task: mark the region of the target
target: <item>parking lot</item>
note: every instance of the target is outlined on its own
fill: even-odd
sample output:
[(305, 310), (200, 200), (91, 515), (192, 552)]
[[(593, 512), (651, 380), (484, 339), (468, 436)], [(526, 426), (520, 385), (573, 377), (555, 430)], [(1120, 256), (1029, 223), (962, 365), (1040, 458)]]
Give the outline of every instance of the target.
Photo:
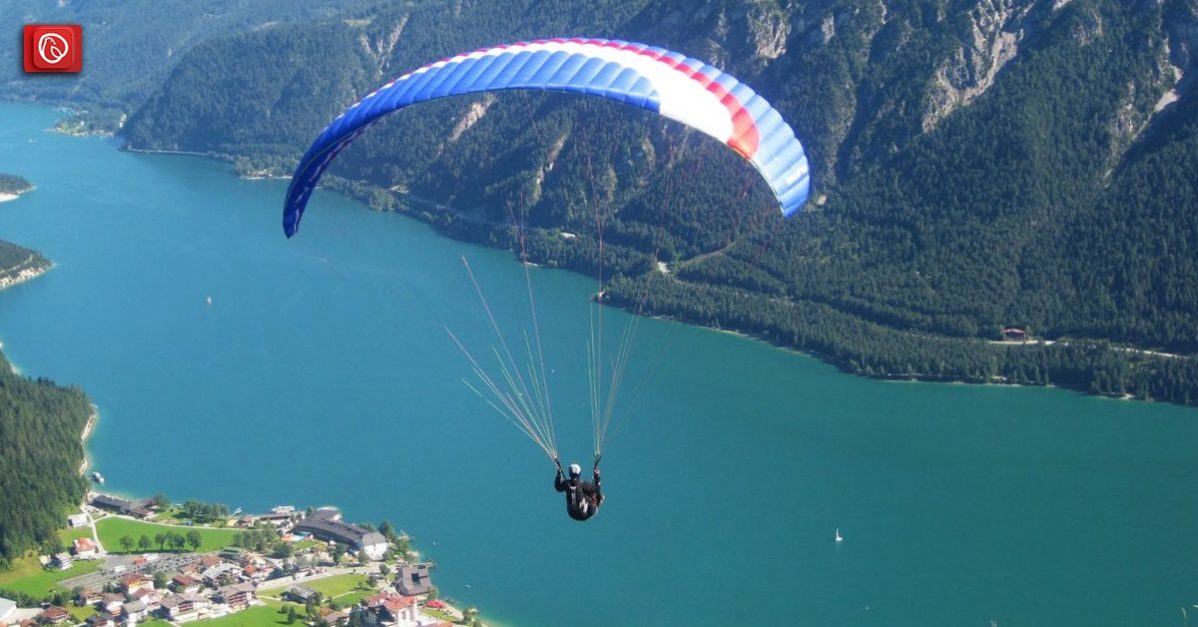
[(141, 556), (112, 555), (99, 559), (102, 563), (101, 568), (94, 572), (62, 581), (58, 584), (70, 590), (78, 586), (99, 590), (109, 583), (114, 583), (127, 573), (138, 572), (151, 578), (157, 572), (171, 573), (180, 571), (186, 565), (199, 561), (204, 554), (159, 554), (159, 558), (139, 566), (134, 566), (134, 561)]

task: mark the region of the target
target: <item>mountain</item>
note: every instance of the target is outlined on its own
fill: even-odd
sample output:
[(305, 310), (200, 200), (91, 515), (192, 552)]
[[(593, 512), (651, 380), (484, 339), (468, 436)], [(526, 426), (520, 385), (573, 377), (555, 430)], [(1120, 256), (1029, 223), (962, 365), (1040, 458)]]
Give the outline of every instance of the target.
[[(10, 25), (14, 45), (0, 47), (0, 98), (25, 100), (33, 99), (81, 108), (97, 108), (117, 114), (140, 106), (146, 97), (160, 85), (170, 68), (194, 46), (209, 39), (232, 35), (278, 23), (326, 19), (354, 2), (343, 0), (263, 0), (252, 2), (237, 0), (216, 0), (199, 5), (185, 0), (129, 0), (115, 3), (80, 0), (7, 0), (0, 4), (0, 23)], [(36, 23), (73, 23), (82, 25), (84, 41), (84, 69), (80, 75), (25, 75), (22, 68), (20, 47), (15, 44), (20, 35), (20, 25)]]
[[(567, 96), (517, 93), (454, 99), (404, 111), (363, 136), (334, 165), (328, 185), (428, 218), (453, 235), (504, 244), (509, 215), (536, 228), (528, 242), (533, 259), (582, 270), (597, 263), (593, 234), (596, 212), (605, 217), (605, 263), (620, 276), (608, 287), (612, 301), (633, 309), (751, 332), (781, 344), (818, 352), (847, 370), (877, 376), (1057, 384), (1098, 393), (1198, 403), (1198, 176), (1198, 110), (1193, 89), (1198, 41), (1198, 0), (818, 0), (590, 1), (522, 0), (502, 4), (459, 0), (355, 7), (333, 18), (276, 25), (194, 46), (130, 119), (124, 133), (129, 148), (198, 151), (237, 161), (240, 169), (288, 174), (302, 150), (335, 114), (387, 78), (437, 58), (499, 42), (569, 34), (646, 41), (710, 61), (751, 85), (789, 119), (811, 155), (816, 193), (803, 214), (785, 223), (772, 212), (769, 192), (748, 166), (723, 147), (655, 117), (602, 101)], [(993, 344), (1005, 327), (1019, 327), (1055, 345)], [(670, 274), (656, 272), (652, 257), (667, 262)], [(249, 48), (258, 62), (246, 65), (239, 54)], [(554, 235), (559, 228), (581, 236), (568, 241)]]

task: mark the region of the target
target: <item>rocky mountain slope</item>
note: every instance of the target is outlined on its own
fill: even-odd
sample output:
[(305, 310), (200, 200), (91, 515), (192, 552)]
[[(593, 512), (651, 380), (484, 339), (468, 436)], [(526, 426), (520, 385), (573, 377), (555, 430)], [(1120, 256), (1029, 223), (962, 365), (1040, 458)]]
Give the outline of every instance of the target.
[[(1198, 352), (1198, 145), (1195, 82), (1198, 0), (751, 0), (519, 1), (502, 4), (458, 0), (358, 7), (330, 19), (275, 26), (197, 46), (132, 117), (124, 134), (131, 148), (199, 150), (284, 174), (328, 119), (384, 79), (438, 57), (502, 41), (580, 34), (651, 42), (708, 60), (754, 86), (791, 121), (812, 158), (816, 193), (805, 214), (784, 223), (769, 211), (771, 198), (750, 169), (721, 146), (648, 115), (592, 99), (517, 93), (459, 99), (422, 106), (379, 125), (344, 154), (331, 172), (378, 206), (419, 211), (456, 235), (496, 241), (463, 215), (504, 223), (513, 215), (532, 226), (568, 229), (583, 236), (568, 246), (547, 236), (532, 241), (539, 260), (582, 269), (595, 262), (596, 248), (588, 239), (597, 210), (608, 218), (609, 261), (627, 276), (611, 286), (615, 300), (698, 322), (740, 328), (788, 345), (819, 351), (851, 371), (878, 375), (1057, 383), (1102, 393), (1198, 400), (1198, 369), (1193, 358), (1163, 358), (1106, 347), (1105, 341), (1178, 354)], [(1066, 343), (1034, 352), (987, 344), (1011, 325)], [(648, 271), (653, 254), (671, 264), (670, 277)], [(236, 53), (249, 47), (262, 62), (246, 68)], [(645, 303), (637, 296), (646, 282), (663, 283)]]

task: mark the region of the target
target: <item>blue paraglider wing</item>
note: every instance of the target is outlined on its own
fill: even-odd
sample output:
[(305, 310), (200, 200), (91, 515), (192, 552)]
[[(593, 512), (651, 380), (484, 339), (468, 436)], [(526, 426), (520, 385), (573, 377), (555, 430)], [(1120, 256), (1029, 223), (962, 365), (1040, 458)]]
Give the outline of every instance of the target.
[(602, 97), (646, 109), (695, 128), (723, 142), (751, 161), (773, 190), (784, 215), (789, 216), (798, 211), (808, 197), (810, 186), (809, 164), (802, 146), (791, 128), (770, 104), (732, 76), (700, 61), (670, 51), (641, 44), (597, 39), (553, 39), (487, 48), (445, 59), (404, 75), (374, 91), (340, 115), (314, 140), (296, 169), (285, 201), (283, 226), (288, 238), (297, 232), (309, 197), (332, 160), (362, 132), (382, 117), (411, 104), (456, 95), (508, 89), (531, 89), (561, 91)]

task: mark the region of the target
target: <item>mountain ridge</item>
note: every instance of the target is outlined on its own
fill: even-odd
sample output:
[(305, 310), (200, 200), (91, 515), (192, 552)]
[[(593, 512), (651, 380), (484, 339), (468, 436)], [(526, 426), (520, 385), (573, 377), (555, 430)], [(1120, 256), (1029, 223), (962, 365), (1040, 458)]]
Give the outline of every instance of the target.
[[(789, 119), (811, 156), (815, 193), (804, 214), (785, 222), (767, 212), (769, 191), (724, 147), (641, 113), (600, 101), (529, 93), (451, 99), (404, 111), (360, 138), (332, 167), (328, 186), (365, 198), (376, 208), (395, 208), (423, 216), (454, 236), (511, 246), (510, 234), (486, 225), (515, 218), (535, 229), (529, 245), (535, 261), (585, 270), (597, 263), (598, 249), (587, 235), (596, 210), (607, 215), (605, 263), (628, 275), (611, 285), (612, 302), (709, 325), (732, 326), (787, 346), (820, 352), (849, 371), (872, 375), (1061, 384), (1091, 392), (1198, 402), (1198, 272), (1192, 252), (1198, 243), (1195, 123), (1193, 86), (1198, 0), (1004, 0), (731, 2), (521, 0), (502, 7), (463, 0), (354, 8), (328, 20), (271, 26), (198, 45), (130, 118), (122, 134), (131, 149), (196, 150), (237, 162), (239, 170), (288, 174), (306, 143), (340, 110), (394, 74), (436, 58), (503, 41), (581, 35), (653, 42), (711, 62), (752, 85)], [(987, 343), (1010, 325), (1028, 329), (1037, 337), (1070, 340), (1073, 346), (1018, 353)], [(261, 51), (264, 70), (237, 66), (235, 52), (246, 45)], [(1188, 356), (1174, 361), (1115, 349), (1107, 341)], [(634, 296), (669, 280), (655, 306)], [(655, 256), (677, 270), (666, 278), (653, 274)], [(553, 234), (561, 229), (581, 236), (568, 245)], [(1174, 381), (1166, 392), (1152, 387), (1157, 376)], [(1077, 357), (1081, 345), (1094, 347), (1101, 357)], [(732, 298), (717, 314), (711, 303)]]

